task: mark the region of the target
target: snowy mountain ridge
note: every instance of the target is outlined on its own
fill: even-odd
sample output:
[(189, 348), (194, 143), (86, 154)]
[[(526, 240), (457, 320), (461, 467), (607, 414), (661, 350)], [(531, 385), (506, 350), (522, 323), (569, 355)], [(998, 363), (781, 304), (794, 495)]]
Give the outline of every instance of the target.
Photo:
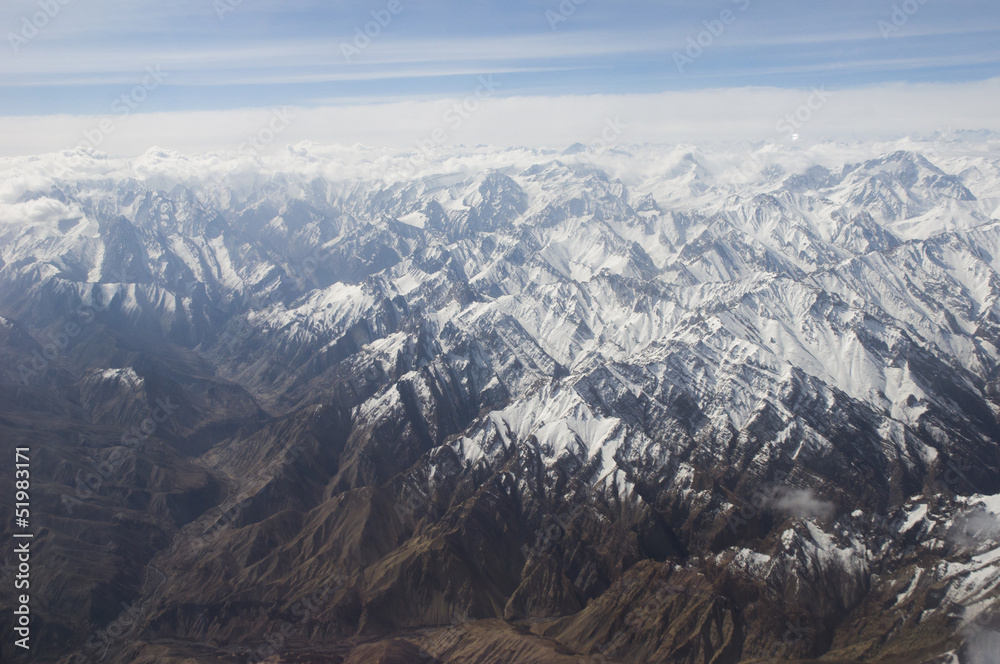
[[(140, 346), (166, 342), (202, 357), (217, 377), (245, 389), (274, 418), (313, 404), (335, 404), (350, 411), (347, 439), (328, 493), (382, 485), (396, 476), (445, 492), (452, 479), (437, 470), (446, 454), (468, 473), (524, 507), (529, 530), (577, 484), (587, 487), (601, 517), (628, 512), (636, 520), (637, 558), (691, 565), (720, 583), (759, 589), (762, 605), (784, 599), (816, 636), (793, 644), (796, 657), (841, 656), (889, 657), (897, 646), (914, 656), (948, 656), (916, 641), (931, 620), (936, 634), (964, 634), (961, 626), (996, 608), (1000, 576), (994, 563), (1000, 542), (1000, 238), (1000, 142), (906, 141), (890, 145), (818, 145), (810, 148), (647, 146), (571, 154), (479, 148), (428, 157), (303, 145), (269, 159), (151, 152), (133, 161), (80, 152), (0, 163), (0, 314), (44, 338), (83, 306), (100, 304), (97, 323)], [(742, 641), (718, 633), (691, 651), (648, 624), (631, 643), (604, 647), (578, 621), (616, 621), (608, 593), (637, 569), (615, 569), (598, 554), (528, 549), (515, 591), (492, 598), (500, 617), (564, 616), (546, 632), (580, 650), (618, 657), (690, 657), (722, 647), (740, 661), (767, 652), (758, 624), (744, 616)], [(994, 624), (980, 620), (981, 630), (950, 649), (953, 657), (972, 663)], [(96, 356), (73, 361), (90, 390), (109, 382)], [(890, 628), (872, 617), (890, 599), (892, 606), (917, 605)], [(10, 370), (23, 385), (48, 379), (26, 359)], [(581, 582), (552, 569), (596, 565), (598, 581)], [(975, 539), (956, 535), (972, 517), (981, 519)], [(146, 391), (140, 379), (106, 389)], [(487, 619), (491, 611), (473, 601), (467, 608)], [(225, 459), (230, 440), (208, 454)]]

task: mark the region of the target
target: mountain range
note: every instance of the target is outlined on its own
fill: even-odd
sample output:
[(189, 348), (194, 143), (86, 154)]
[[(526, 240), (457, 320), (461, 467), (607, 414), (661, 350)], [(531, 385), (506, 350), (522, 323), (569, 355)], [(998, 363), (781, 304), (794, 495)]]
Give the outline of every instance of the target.
[[(733, 664), (766, 661), (973, 664), (1000, 662), (1000, 143), (994, 136), (956, 136), (878, 144), (642, 146), (566, 150), (455, 148), (428, 155), (303, 145), (275, 155), (183, 155), (155, 149), (131, 160), (80, 150), (0, 162), (0, 428), (5, 446), (32, 448), (34, 661), (50, 662), (633, 663)], [(0, 525), (2, 560), (12, 560), (12, 523)], [(14, 495), (13, 473), (4, 474), (0, 493)], [(0, 615), (0, 632), (14, 630), (10, 612)], [(2, 659), (18, 655), (6, 640)]]

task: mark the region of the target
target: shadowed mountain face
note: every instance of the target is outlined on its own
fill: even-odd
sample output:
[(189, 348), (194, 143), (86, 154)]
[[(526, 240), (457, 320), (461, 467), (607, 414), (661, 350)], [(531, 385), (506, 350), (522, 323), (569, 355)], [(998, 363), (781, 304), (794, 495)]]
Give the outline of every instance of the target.
[[(23, 193), (20, 201), (58, 200), (59, 218), (0, 226), (0, 424), (5, 455), (31, 447), (33, 662), (629, 663), (854, 662), (989, 663), (1000, 625), (1000, 223), (1000, 160), (964, 156), (941, 164), (911, 151), (788, 172), (774, 165), (752, 183), (730, 184), (703, 153), (636, 155), (567, 154), (468, 155), (395, 182), (357, 177), (304, 177), (293, 169), (210, 186), (161, 176), (63, 179)], [(12, 561), (12, 523), (0, 525), (0, 554)], [(0, 477), (2, 496), (14, 495), (12, 472)], [(15, 569), (0, 569), (6, 600)], [(0, 614), (0, 632), (11, 634), (14, 617)], [(2, 659), (18, 655), (6, 639)]]

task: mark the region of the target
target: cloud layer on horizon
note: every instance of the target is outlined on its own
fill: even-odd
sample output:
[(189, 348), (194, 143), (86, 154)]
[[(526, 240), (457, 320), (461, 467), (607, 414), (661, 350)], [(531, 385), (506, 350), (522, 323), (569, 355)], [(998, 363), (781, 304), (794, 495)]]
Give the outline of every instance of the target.
[(187, 153), (229, 149), (264, 154), (304, 141), (345, 145), (359, 144), (403, 150), (479, 144), (563, 148), (575, 142), (603, 144), (671, 143), (746, 140), (805, 144), (827, 140), (882, 140), (959, 129), (1000, 131), (996, 102), (1000, 97), (1000, 78), (971, 83), (892, 84), (842, 90), (828, 89), (733, 88), (647, 94), (502, 97), (503, 78), (471, 79), (467, 94), (449, 99), (332, 105), (315, 108), (253, 108), (232, 110), (155, 113), (109, 113), (99, 116), (58, 115), (7, 117), (0, 145), (0, 156), (39, 154), (87, 146), (114, 155), (138, 155), (155, 146)]

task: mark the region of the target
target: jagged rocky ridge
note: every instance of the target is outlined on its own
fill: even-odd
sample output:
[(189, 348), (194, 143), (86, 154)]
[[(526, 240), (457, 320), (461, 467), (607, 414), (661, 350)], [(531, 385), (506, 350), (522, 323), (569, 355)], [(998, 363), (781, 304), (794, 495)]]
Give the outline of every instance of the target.
[(36, 591), (40, 661), (91, 661), (502, 662), (742, 662), (761, 661), (982, 662), (996, 651), (1000, 540), (1000, 159), (982, 147), (951, 146), (948, 158), (917, 145), (838, 165), (805, 153), (755, 164), (751, 178), (735, 177), (714, 153), (649, 147), (603, 155), (469, 151), (401, 176), (315, 173), (316, 156), (208, 181), (177, 155), (154, 153), (114, 170), (95, 154), (62, 155), (70, 170), (54, 177), (29, 177), (30, 163), (7, 169), (7, 222), (0, 226), (4, 440), (37, 448), (38, 565), (51, 571)]

